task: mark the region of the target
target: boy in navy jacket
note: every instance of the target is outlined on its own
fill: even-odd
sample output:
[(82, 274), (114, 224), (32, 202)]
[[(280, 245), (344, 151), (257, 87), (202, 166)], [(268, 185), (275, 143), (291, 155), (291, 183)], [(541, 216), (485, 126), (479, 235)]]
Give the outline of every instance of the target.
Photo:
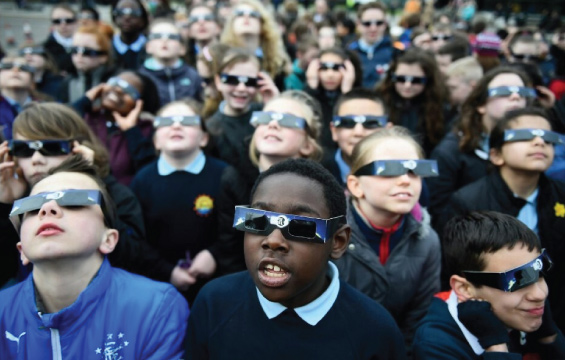
[(565, 359), (565, 339), (553, 320), (547, 299), (548, 286), (544, 278), (551, 269), (552, 262), (535, 233), (514, 217), (495, 212), (475, 212), (452, 219), (446, 226), (444, 234), (444, 255), (449, 270), (451, 291), (440, 298), (436, 297), (416, 333), (413, 349), (414, 359), (515, 359)]
[(2, 359), (83, 359), (112, 358), (161, 360), (166, 359), (179, 359), (182, 355), (181, 345), (185, 333), (188, 310), (186, 300), (170, 285), (155, 282), (111, 266), (105, 256), (116, 247), (119, 232), (114, 229), (114, 210), (103, 184), (86, 161), (72, 158), (51, 171), (52, 175), (38, 182), (33, 188), (29, 197), (17, 200), (14, 204), (11, 214), (21, 225), (19, 248), (23, 264), (34, 263), (33, 272), (25, 281), (0, 293), (0, 352)]
[(244, 245), (245, 259), (248, 271), (225, 276), (207, 284), (198, 295), (189, 322), (188, 359), (242, 359), (247, 358), (294, 359), (405, 359), (405, 351), (401, 334), (392, 317), (380, 306), (339, 279), (338, 269), (328, 259), (341, 257), (349, 242), (350, 229), (345, 220), (346, 203), (342, 188), (321, 165), (305, 159), (290, 159), (275, 165), (260, 175), (251, 193), (251, 206), (236, 206), (234, 228), (245, 232)]

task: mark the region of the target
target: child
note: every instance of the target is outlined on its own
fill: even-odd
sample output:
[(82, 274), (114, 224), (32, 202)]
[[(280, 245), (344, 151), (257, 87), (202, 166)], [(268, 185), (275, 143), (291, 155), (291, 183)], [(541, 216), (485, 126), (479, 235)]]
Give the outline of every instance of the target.
[(310, 37), (300, 41), (297, 45), (296, 60), (293, 62), (292, 71), (285, 79), (285, 90), (304, 90), (306, 83), (306, 71), (311, 61), (319, 56), (319, 46), (316, 40)]
[[(455, 111), (458, 117), (462, 105), (478, 82), (483, 76), (483, 71), (481, 66), (474, 57), (468, 56), (451, 63), (447, 69), (447, 87), (449, 91), (449, 99), (452, 107)], [(453, 122), (454, 118), (446, 120)]]
[(444, 111), (446, 110), (444, 81), (435, 60), (428, 52), (415, 48), (411, 48), (394, 60), (391, 65), (383, 82), (378, 86), (377, 90), (384, 100), (389, 112), (389, 119), (393, 124), (405, 127), (415, 134), (422, 145), (426, 154), (430, 154), (433, 148), (438, 144), (445, 134)]
[[(545, 280), (548, 274), (554, 273), (550, 258), (535, 234), (514, 217), (494, 212), (477, 212), (452, 219), (445, 228), (444, 253), (449, 270), (451, 291), (433, 299), (430, 309), (417, 331), (414, 341), (414, 359), (535, 359), (565, 359), (565, 340), (552, 319), (549, 305), (546, 300), (548, 295), (548, 286)], [(552, 291), (560, 289), (550, 286)]]
[(334, 152), (326, 152), (322, 163), (336, 178), (345, 188), (347, 176), (350, 174), (351, 158), (354, 146), (360, 141), (367, 136), (382, 128), (393, 126), (388, 121), (383, 101), (376, 93), (370, 90), (362, 88), (356, 88), (349, 92), (341, 95), (338, 99), (334, 108), (334, 115), (333, 120), (330, 124), (332, 139), (338, 145), (338, 149)]
[(70, 6), (64, 3), (60, 3), (52, 7), (50, 18), (52, 26), (52, 30), (44, 44), (45, 49), (54, 59), (63, 76), (70, 74), (74, 74), (76, 71), (72, 62), (71, 57), (68, 51), (72, 45), (72, 37), (77, 28), (77, 12)]
[(352, 230), (351, 241), (347, 251), (336, 263), (340, 271), (340, 278), (383, 305), (395, 319), (404, 336), (408, 349), (418, 322), (423, 318), (433, 296), (440, 288), (439, 278), (441, 265), (440, 243), (437, 235), (429, 223), (429, 215), (423, 210), (424, 217), (421, 222), (415, 219), (411, 212), (418, 201), (422, 187), (422, 177), (437, 176), (437, 165), (435, 161), (421, 160), (424, 156), (421, 148), (405, 128), (393, 127), (370, 134), (355, 146), (352, 156), (351, 174), (347, 179), (347, 187), (351, 196), (348, 208), (347, 218)]
[(147, 12), (140, 0), (120, 0), (113, 3), (112, 8), (112, 19), (120, 31), (112, 37), (113, 54), (112, 58), (115, 59), (115, 63), (118, 68), (126, 69), (135, 71), (141, 67), (146, 56), (145, 47), (147, 40), (144, 33), (149, 23), (149, 17)]
[(454, 62), (469, 55), (471, 47), (469, 42), (464, 38), (448, 42), (439, 48), (435, 55), (435, 58), (442, 75), (447, 76), (447, 70), (450, 65)]
[[(464, 102), (461, 109), (461, 118), (454, 129), (450, 131), (432, 153), (430, 158), (438, 161), (440, 176), (429, 179), (430, 195), (430, 210), (436, 231), (442, 232), (438, 221), (443, 215), (445, 205), (454, 191), (486, 175), (488, 159), (488, 135), (493, 127), (503, 116), (506, 111), (525, 107), (533, 95), (527, 75), (517, 70), (504, 67), (500, 67), (489, 72), (480, 80)], [(518, 91), (508, 91), (512, 88)]]
[(249, 123), (253, 111), (261, 109), (262, 105), (253, 102), (258, 92), (263, 97), (263, 101), (267, 102), (279, 93), (271, 78), (265, 73), (260, 71), (258, 59), (247, 52), (239, 49), (234, 49), (227, 52), (216, 70), (214, 81), (217, 88), (223, 99), (217, 112), (207, 120), (207, 126), (214, 139), (219, 158), (233, 165), (237, 165), (243, 158), (247, 157), (247, 150), (242, 141), (253, 133), (253, 128)]
[(21, 48), (18, 55), (26, 59), (26, 63), (34, 68), (34, 76), (35, 88), (36, 90), (49, 96), (54, 99), (58, 96), (59, 90), (63, 77), (58, 74), (57, 66), (50, 54), (47, 53), (43, 45), (36, 44), (29, 44)]
[[(261, 358), (284, 359), (298, 358), (375, 359), (405, 359), (400, 331), (385, 310), (338, 279), (339, 270), (327, 260), (339, 258), (348, 246), (349, 228), (345, 220), (345, 197), (340, 186), (324, 168), (311, 161), (299, 159), (282, 162), (261, 173), (251, 193), (251, 206), (237, 206), (233, 222), (234, 228), (245, 232), (244, 243), (247, 271), (216, 279), (206, 285), (197, 298), (188, 324), (188, 359), (229, 358)], [(267, 336), (273, 341), (263, 342), (256, 341)]]
[(221, 29), (213, 9), (204, 4), (195, 4), (187, 12), (188, 16), (187, 23), (189, 37), (188, 42), (187, 57), (189, 64), (193, 64), (196, 65), (197, 56), (202, 53), (203, 49), (217, 42)]
[(386, 6), (379, 2), (370, 2), (359, 6), (357, 13), (358, 20), (357, 25), (358, 30), (361, 35), (360, 39), (351, 43), (348, 48), (356, 53), (359, 57), (361, 61), (363, 73), (363, 77), (362, 86), (366, 88), (374, 88), (389, 68), (389, 62), (391, 61), (393, 52), (392, 42), (390, 38), (387, 34), (387, 29), (388, 25), (386, 17)]
[(152, 281), (111, 266), (106, 257), (115, 247), (118, 241), (118, 232), (114, 227), (114, 208), (103, 184), (85, 160), (64, 162), (49, 176), (35, 184), (29, 197), (17, 200), (10, 215), (21, 221), (21, 240), (17, 246), (24, 264), (34, 263), (34, 271), (25, 281), (0, 293), (0, 331), (5, 335), (0, 342), (0, 352), (4, 358), (41, 358), (48, 354), (54, 358), (118, 357), (143, 359), (156, 358), (180, 358), (188, 313), (187, 303), (172, 286)]
[[(489, 141), (490, 147), (490, 162), (496, 166), (497, 170), (454, 193), (444, 214), (457, 214), (475, 210), (490, 210), (505, 213), (516, 217), (527, 225), (534, 233), (538, 234), (542, 245), (553, 259), (561, 259), (565, 254), (562, 238), (565, 228), (565, 218), (561, 210), (565, 197), (565, 183), (547, 178), (544, 173), (552, 163), (554, 155), (554, 144), (562, 142), (560, 135), (551, 131), (551, 126), (544, 112), (534, 108), (527, 108), (507, 112), (504, 117), (492, 130)], [(556, 261), (556, 271), (546, 278), (552, 291), (549, 297), (559, 328), (565, 328), (565, 293), (562, 285), (565, 280), (563, 276), (562, 262)]]
[[(186, 270), (190, 268), (190, 260), (198, 266), (201, 259), (200, 251), (214, 247), (217, 231), (217, 213), (216, 209), (221, 177), (226, 164), (214, 158), (205, 155), (201, 149), (207, 144), (208, 138), (204, 124), (198, 114), (201, 106), (198, 102), (186, 100), (169, 103), (158, 112), (154, 122), (156, 130), (154, 137), (155, 147), (160, 153), (159, 159), (141, 170), (134, 178), (131, 184), (132, 189), (140, 201), (143, 210), (149, 243), (155, 247), (163, 261), (160, 267), (154, 270), (153, 279), (164, 281), (171, 281), (178, 289), (185, 290), (197, 280), (189, 276)], [(191, 286), (185, 295), (190, 303), (194, 298), (198, 287)]]
[[(215, 248), (216, 252), (212, 255), (220, 273), (230, 273), (243, 270), (245, 266), (243, 258), (243, 234), (234, 230), (231, 225), (235, 206), (248, 201), (255, 180), (261, 171), (265, 171), (274, 164), (289, 158), (306, 158), (317, 160), (321, 159), (321, 148), (317, 141), (320, 133), (320, 106), (313, 98), (301, 91), (286, 91), (266, 104), (263, 112), (254, 112), (251, 123), (254, 128), (253, 136), (248, 147), (249, 151), (247, 161), (242, 163), (237, 167), (231, 166), (226, 169), (221, 180), (221, 189), (218, 199), (218, 213), (219, 221), (218, 240), (219, 244)], [(190, 270), (194, 275), (203, 276), (212, 274), (194, 264)]]
[(357, 75), (354, 66), (345, 51), (340, 48), (332, 48), (321, 51), (318, 59), (312, 60), (306, 73), (307, 86), (305, 91), (318, 100), (322, 107), (323, 116), (322, 120), (323, 124), (321, 142), (322, 146), (331, 149), (335, 149), (335, 144), (331, 138), (330, 126), (329, 125), (332, 120), (332, 113), (335, 103), (341, 94), (349, 92), (355, 85), (359, 85), (359, 81), (355, 81), (361, 77)]
[(146, 44), (146, 51), (151, 57), (146, 60), (139, 71), (153, 80), (158, 89), (161, 105), (165, 105), (173, 101), (185, 98), (201, 99), (202, 85), (202, 80), (194, 68), (182, 62), (181, 58), (186, 53), (186, 49), (181, 40), (180, 32), (171, 20), (160, 19), (152, 22), (149, 30), (148, 41)]

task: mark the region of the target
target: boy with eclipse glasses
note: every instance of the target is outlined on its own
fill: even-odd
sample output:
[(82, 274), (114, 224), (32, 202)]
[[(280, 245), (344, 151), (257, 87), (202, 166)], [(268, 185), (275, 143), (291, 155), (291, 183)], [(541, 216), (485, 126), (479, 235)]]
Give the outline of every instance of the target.
[(551, 273), (553, 265), (547, 251), (543, 249), (536, 234), (514, 217), (495, 212), (475, 212), (452, 219), (445, 227), (444, 240), (444, 254), (449, 271), (451, 292), (441, 293), (434, 299), (427, 315), (423, 320), (416, 334), (413, 347), (414, 359), (560, 359), (565, 358), (565, 339), (553, 320), (547, 298), (549, 289), (544, 277)]
[[(342, 188), (322, 166), (306, 159), (290, 159), (274, 165), (259, 176), (251, 193), (251, 205), (235, 207), (234, 228), (245, 232), (244, 248), (247, 271), (226, 276), (212, 281), (203, 288), (196, 299), (189, 322), (187, 359), (228, 358), (256, 358), (267, 357), (272, 359), (307, 358), (370, 359), (405, 359), (405, 353), (401, 335), (392, 318), (382, 307), (339, 280), (338, 269), (328, 260), (340, 257), (348, 246), (350, 230), (345, 220), (346, 203)], [(266, 333), (273, 341), (259, 341)]]

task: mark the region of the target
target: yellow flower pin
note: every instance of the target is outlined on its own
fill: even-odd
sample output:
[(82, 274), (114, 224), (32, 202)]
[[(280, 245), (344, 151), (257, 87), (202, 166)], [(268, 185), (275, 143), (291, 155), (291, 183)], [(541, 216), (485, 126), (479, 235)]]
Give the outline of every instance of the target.
[(554, 207), (555, 212), (555, 216), (558, 217), (565, 217), (565, 205), (558, 202), (557, 202)]

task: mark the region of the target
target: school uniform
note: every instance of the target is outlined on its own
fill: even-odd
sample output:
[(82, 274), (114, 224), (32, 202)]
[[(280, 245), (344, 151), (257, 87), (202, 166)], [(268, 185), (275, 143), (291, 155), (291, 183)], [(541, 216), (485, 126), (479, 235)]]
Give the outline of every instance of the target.
[(331, 280), (330, 285), (317, 299), (299, 308), (290, 309), (268, 300), (259, 292), (247, 271), (226, 276), (213, 280), (204, 287), (195, 301), (189, 321), (187, 333), (188, 340), (186, 359), (197, 359), (320, 359), (361, 360), (368, 359), (405, 359), (405, 351), (401, 334), (391, 316), (382, 307), (340, 280), (337, 268), (330, 263), (327, 275)]

